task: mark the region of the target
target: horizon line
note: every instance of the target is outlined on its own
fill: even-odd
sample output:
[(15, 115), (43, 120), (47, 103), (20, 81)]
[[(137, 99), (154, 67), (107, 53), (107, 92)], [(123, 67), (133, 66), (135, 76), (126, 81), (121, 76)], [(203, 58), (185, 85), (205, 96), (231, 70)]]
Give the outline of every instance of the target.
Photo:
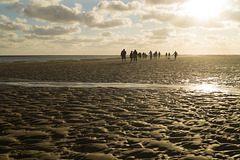
[[(0, 54), (0, 56), (120, 56), (120, 54)], [(198, 55), (196, 56), (207, 55), (214, 55), (218, 56), (219, 54), (219, 56), (230, 55), (240, 55), (240, 53), (223, 54), (219, 53), (208, 53), (210, 54), (204, 53), (199, 53), (195, 54), (197, 53), (190, 54), (192, 53), (187, 53), (181, 54), (181, 53), (178, 55), (183, 56), (193, 56)], [(160, 56), (165, 56), (165, 53), (164, 53)], [(128, 53), (127, 55), (129, 55)]]

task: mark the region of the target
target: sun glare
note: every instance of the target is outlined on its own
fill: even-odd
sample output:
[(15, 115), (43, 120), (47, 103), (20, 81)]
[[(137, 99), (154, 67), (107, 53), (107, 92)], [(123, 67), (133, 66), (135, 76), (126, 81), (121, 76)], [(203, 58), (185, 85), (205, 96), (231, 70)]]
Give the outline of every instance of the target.
[(202, 85), (198, 85), (193, 88), (204, 92), (216, 92), (220, 90), (217, 86), (210, 84), (200, 84)]
[(185, 6), (185, 11), (187, 15), (192, 16), (199, 18), (207, 18), (218, 17), (219, 15), (223, 10), (225, 3), (226, 5), (226, 0), (190, 0)]

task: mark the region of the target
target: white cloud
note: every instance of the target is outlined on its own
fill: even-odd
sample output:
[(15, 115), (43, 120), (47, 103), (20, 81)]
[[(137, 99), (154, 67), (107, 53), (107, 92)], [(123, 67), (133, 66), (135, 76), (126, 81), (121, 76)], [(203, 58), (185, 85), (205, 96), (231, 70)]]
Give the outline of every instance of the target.
[(105, 1), (101, 1), (98, 5), (98, 9), (101, 10), (105, 10), (111, 12), (122, 12), (135, 11), (139, 10), (141, 6), (140, 2), (136, 1), (128, 2), (130, 3), (125, 4), (121, 1), (109, 1), (111, 2)]
[(3, 15), (0, 15), (0, 19), (6, 21), (10, 21), (10, 20), (7, 16)]
[(107, 20), (100, 23), (91, 23), (86, 26), (98, 29), (106, 29), (118, 27), (125, 27), (130, 26), (132, 25), (132, 21), (128, 18), (119, 18), (117, 19)]
[(104, 37), (110, 37), (114, 34), (112, 32), (106, 31), (107, 32), (102, 32), (100, 35)]
[[(68, 41), (72, 43), (69, 44), (74, 43), (76, 44), (81, 43), (85, 43), (83, 44), (88, 45), (94, 43), (95, 44), (102, 40), (102, 39), (98, 37), (93, 37), (95, 36), (91, 37), (82, 36), (78, 37), (72, 38)], [(64, 40), (66, 39), (62, 39), (63, 44), (64, 42)]]
[(55, 39), (55, 36), (48, 36), (50, 35), (45, 36), (41, 36), (33, 34), (28, 34), (24, 36), (26, 39), (30, 39), (33, 40), (31, 39), (45, 40), (51, 40)]
[(81, 11), (82, 9), (82, 4), (78, 3), (75, 3), (75, 5), (74, 9), (78, 11)]
[(118, 33), (107, 31), (100, 33), (99, 35), (103, 38), (102, 43), (111, 45), (115, 43), (119, 44), (118, 43), (118, 40), (122, 37), (124, 37), (124, 35)]
[(15, 33), (3, 31), (0, 30), (0, 36), (1, 40), (3, 38), (10, 37), (14, 37), (12, 36), (17, 35)]
[(219, 40), (221, 38), (217, 35), (208, 35), (207, 38), (209, 40)]
[(25, 23), (28, 21), (26, 19), (22, 19), (17, 17), (16, 20), (16, 22)]
[(54, 40), (62, 38), (65, 38), (67, 43), (67, 39), (73, 35), (75, 33), (77, 33), (81, 31), (82, 30), (78, 27), (74, 27), (58, 26), (47, 26), (43, 27), (35, 25), (36, 26), (33, 26), (31, 30), (25, 32), (30, 34), (23, 36), (28, 39), (32, 39), (47, 40)]
[(165, 39), (172, 36), (175, 31), (173, 29), (163, 28), (158, 28), (160, 29), (156, 29), (145, 31), (143, 32), (145, 32), (147, 37), (151, 39)]
[(88, 27), (100, 29), (112, 28), (126, 26), (131, 24), (131, 20), (126, 18), (122, 18), (107, 20), (105, 21), (103, 16), (99, 15), (98, 13), (94, 11), (88, 12), (81, 12), (75, 8), (70, 8), (64, 5), (60, 4), (53, 4), (55, 5), (49, 4), (50, 3), (44, 1), (44, 2), (37, 0), (31, 0), (28, 5), (23, 11), (24, 14), (29, 17), (45, 21), (48, 21), (53, 23), (72, 24), (79, 23), (83, 24)]
[(45, 7), (53, 5), (59, 5), (59, 3), (63, 0), (30, 0), (28, 4), (31, 5), (39, 5), (41, 7)]
[(78, 22), (80, 18), (79, 13), (72, 9), (63, 5), (49, 5), (49, 3), (48, 2), (44, 3), (39, 3), (39, 1), (37, 1), (33, 0), (29, 2), (27, 8), (24, 9), (23, 12), (25, 15), (31, 18), (35, 18), (40, 20), (47, 21), (55, 23), (57, 23), (72, 24)]
[(142, 19), (144, 21), (153, 20), (164, 23), (167, 23), (174, 26), (182, 28), (199, 27), (215, 28), (219, 28), (223, 27), (222, 23), (218, 21), (216, 20), (218, 19), (210, 19), (200, 20), (193, 17), (188, 16), (184, 16), (171, 13), (163, 13), (156, 11), (153, 11), (143, 14)]
[(21, 38), (17, 37), (15, 38), (9, 39), (10, 42), (24, 42), (25, 40), (25, 38)]
[(240, 0), (228, 0), (227, 3), (226, 3), (224, 8), (226, 9), (222, 11), (221, 17), (224, 18), (222, 19), (227, 21), (238, 22), (239, 24), (240, 20)]
[(229, 10), (225, 11), (222, 15), (223, 16), (225, 20), (235, 21), (236, 22), (240, 22), (240, 11), (234, 11)]
[(177, 4), (181, 4), (186, 2), (190, 0), (145, 0), (145, 4), (152, 5), (168, 5)]
[(8, 42), (6, 41), (11, 42), (22, 42), (26, 40), (23, 38), (19, 38), (18, 35), (10, 31), (1, 31), (0, 29), (0, 38), (3, 43), (3, 41)]
[(82, 30), (78, 27), (67, 27), (61, 26), (41, 27), (36, 25), (34, 26), (33, 27), (31, 31), (29, 31), (29, 32), (35, 35), (44, 35), (42, 36), (49, 35), (54, 36), (59, 35), (63, 35), (70, 34), (78, 32), (79, 32)]
[(143, 24), (141, 23), (137, 23), (133, 25), (133, 27), (138, 28), (142, 28), (143, 26)]
[(18, 11), (22, 10), (20, 9), (25, 5), (19, 2), (15, 2), (17, 3), (14, 3), (10, 5), (5, 7), (5, 8), (9, 10), (13, 9), (17, 9)]
[(0, 0), (0, 3), (7, 3), (5, 4), (12, 3), (16, 3), (20, 1), (18, 0)]
[(27, 27), (29, 26), (21, 23), (11, 22), (0, 22), (0, 30), (11, 31), (22, 30), (20, 31), (28, 30), (29, 27)]

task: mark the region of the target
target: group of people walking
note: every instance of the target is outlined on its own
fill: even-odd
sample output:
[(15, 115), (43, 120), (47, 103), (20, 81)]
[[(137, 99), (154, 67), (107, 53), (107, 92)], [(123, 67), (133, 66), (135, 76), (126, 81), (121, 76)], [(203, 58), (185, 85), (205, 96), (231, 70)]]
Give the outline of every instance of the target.
[[(147, 56), (147, 53), (144, 53), (138, 52), (135, 50), (133, 51), (131, 51), (130, 54), (130, 62), (135, 61), (133, 62), (137, 62), (137, 59), (140, 58), (146, 59), (149, 54), (150, 60), (154, 57), (154, 58), (158, 58), (156, 57), (160, 58), (161, 56), (161, 52), (159, 52), (155, 51), (154, 54), (151, 50)], [(121, 52), (121, 54), (122, 62), (126, 61), (126, 55), (127, 53), (125, 49), (124, 48)], [(179, 54), (175, 51), (173, 54), (173, 55), (175, 59), (176, 61), (176, 59), (178, 55)], [(170, 59), (171, 54), (169, 53), (164, 54), (166, 55), (166, 58)]]

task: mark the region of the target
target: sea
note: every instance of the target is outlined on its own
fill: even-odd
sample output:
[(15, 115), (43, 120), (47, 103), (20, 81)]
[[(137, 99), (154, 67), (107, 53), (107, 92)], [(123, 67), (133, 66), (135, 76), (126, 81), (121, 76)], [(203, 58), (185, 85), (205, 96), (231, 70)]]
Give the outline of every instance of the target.
[(23, 63), (40, 62), (57, 61), (74, 60), (79, 61), (83, 60), (100, 59), (118, 58), (119, 58), (119, 55), (19, 55), (15, 56), (0, 56), (0, 64), (13, 63)]

